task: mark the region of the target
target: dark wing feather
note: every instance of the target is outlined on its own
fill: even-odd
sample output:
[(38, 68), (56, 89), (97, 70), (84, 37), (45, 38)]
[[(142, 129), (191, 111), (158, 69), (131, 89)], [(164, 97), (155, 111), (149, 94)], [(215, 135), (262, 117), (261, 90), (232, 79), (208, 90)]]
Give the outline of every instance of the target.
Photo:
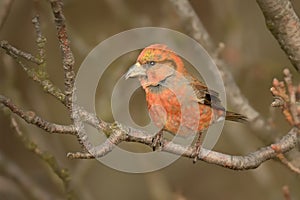
[[(220, 99), (219, 100), (219, 95), (216, 91), (208, 89), (206, 85), (205, 85), (200, 81), (193, 77), (189, 75), (185, 77), (189, 80), (190, 84), (193, 88), (197, 99), (195, 100), (199, 103), (210, 106), (215, 109), (225, 111)], [(245, 116), (234, 112), (227, 111), (226, 114), (226, 120), (234, 121), (239, 122), (247, 122), (248, 120), (249, 119)]]
[(207, 88), (207, 86), (205, 85), (200, 81), (193, 77), (189, 75), (187, 77), (190, 82), (190, 83), (194, 90), (195, 94), (197, 98), (197, 102), (201, 103), (202, 104), (208, 105), (215, 109), (224, 110), (224, 108), (219, 98), (219, 94), (215, 91)]

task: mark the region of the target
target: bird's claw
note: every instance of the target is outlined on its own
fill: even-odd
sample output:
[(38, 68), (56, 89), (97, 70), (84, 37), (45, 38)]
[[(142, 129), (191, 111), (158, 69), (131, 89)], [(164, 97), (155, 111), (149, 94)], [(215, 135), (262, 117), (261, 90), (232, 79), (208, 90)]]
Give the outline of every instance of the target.
[(200, 153), (201, 147), (201, 145), (197, 145), (197, 143), (194, 147), (193, 152), (193, 164), (195, 164), (197, 162), (199, 153)]
[(153, 137), (151, 146), (153, 150), (154, 151), (159, 150), (159, 152), (162, 148), (163, 142), (162, 131), (159, 132)]
[(192, 156), (193, 158), (193, 163), (195, 164), (197, 162), (198, 158), (201, 148), (202, 144), (201, 146), (201, 138), (202, 132), (200, 132), (197, 139), (195, 144), (194, 147)]

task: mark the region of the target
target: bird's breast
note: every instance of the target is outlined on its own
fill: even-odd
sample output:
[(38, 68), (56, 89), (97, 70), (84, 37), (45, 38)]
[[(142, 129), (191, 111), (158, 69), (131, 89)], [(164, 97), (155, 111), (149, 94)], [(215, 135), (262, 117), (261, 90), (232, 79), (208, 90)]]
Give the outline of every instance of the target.
[(163, 88), (158, 92), (152, 92), (146, 89), (146, 98), (148, 106), (150, 117), (152, 121), (157, 127), (168, 131), (174, 134), (185, 136), (193, 134), (206, 129), (209, 125), (212, 117), (212, 112), (210, 107), (206, 105), (202, 105), (197, 102), (189, 95), (185, 95), (184, 90), (179, 90), (175, 93), (171, 90), (167, 88)]

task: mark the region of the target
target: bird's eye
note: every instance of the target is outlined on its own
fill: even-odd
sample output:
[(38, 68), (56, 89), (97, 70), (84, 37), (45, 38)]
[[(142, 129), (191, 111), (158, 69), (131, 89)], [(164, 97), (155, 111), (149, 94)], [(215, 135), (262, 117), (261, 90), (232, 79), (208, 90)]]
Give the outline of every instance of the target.
[(157, 63), (155, 61), (151, 61), (148, 63), (152, 66), (153, 66)]

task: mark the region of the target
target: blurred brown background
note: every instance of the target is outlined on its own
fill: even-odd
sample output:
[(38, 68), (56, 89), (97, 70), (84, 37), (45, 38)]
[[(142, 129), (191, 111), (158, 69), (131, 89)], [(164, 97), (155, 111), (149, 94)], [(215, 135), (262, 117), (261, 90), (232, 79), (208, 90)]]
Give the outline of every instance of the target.
[[(73, 188), (79, 199), (176, 199), (180, 200), (207, 199), (246, 199), (283, 199), (282, 186), (288, 185), (294, 200), (300, 198), (300, 185), (299, 178), (277, 161), (268, 161), (257, 169), (245, 171), (235, 171), (202, 162), (193, 165), (190, 159), (182, 158), (166, 168), (152, 173), (142, 174), (130, 174), (119, 172), (109, 168), (94, 160), (67, 160), (66, 152), (81, 150), (74, 136), (49, 134), (20, 120), (23, 130), (43, 149), (48, 151), (55, 156), (61, 166), (69, 169)], [(263, 16), (255, 1), (219, 0), (202, 1), (192, 0), (192, 5), (215, 42), (223, 42), (225, 46), (222, 56), (228, 63), (236, 81), (252, 106), (266, 118), (272, 117), (276, 128), (284, 135), (290, 128), (281, 115), (280, 110), (269, 109), (273, 97), (269, 91), (273, 77), (281, 78), (283, 68), (288, 67), (295, 76), (295, 81), (300, 79), (273, 37), (266, 28)], [(167, 0), (159, 1), (119, 0), (83, 1), (65, 0), (64, 12), (76, 62), (76, 70), (91, 49), (100, 42), (113, 35), (125, 30), (137, 27), (150, 26), (165, 27), (186, 33), (172, 5)], [(28, 78), (22, 69), (1, 49), (0, 54), (0, 93), (9, 97), (19, 105), (26, 109), (35, 111), (49, 121), (64, 124), (70, 123), (67, 109), (52, 97), (44, 93), (38, 85)], [(63, 191), (61, 182), (40, 159), (26, 149), (10, 128), (8, 118), (0, 113), (0, 153), (17, 165), (40, 187), (56, 196), (62, 196)], [(34, 30), (31, 22), (34, 12), (34, 2), (28, 1), (14, 1), (9, 16), (0, 33), (0, 40), (4, 39), (22, 50), (36, 53)], [(246, 125), (228, 122), (225, 126), (223, 133), (215, 148), (218, 151), (238, 155), (243, 155), (266, 145), (256, 137), (252, 130)], [(63, 73), (61, 65), (61, 57), (50, 7), (47, 2), (41, 1), (37, 8), (41, 16), (42, 29), (47, 39), (46, 56), (51, 80), (63, 89)], [(134, 52), (127, 56), (123, 56), (113, 63), (107, 71), (107, 76), (100, 81), (97, 93), (98, 115), (108, 121), (113, 121), (110, 106), (110, 98), (113, 86), (135, 60), (139, 52)], [(27, 199), (15, 183), (8, 177), (0, 173), (0, 199)], [(132, 115), (141, 125), (148, 121), (143, 91), (138, 91), (131, 101), (143, 103), (137, 106), (131, 105)], [(296, 12), (300, 15), (300, 1), (292, 1)]]

